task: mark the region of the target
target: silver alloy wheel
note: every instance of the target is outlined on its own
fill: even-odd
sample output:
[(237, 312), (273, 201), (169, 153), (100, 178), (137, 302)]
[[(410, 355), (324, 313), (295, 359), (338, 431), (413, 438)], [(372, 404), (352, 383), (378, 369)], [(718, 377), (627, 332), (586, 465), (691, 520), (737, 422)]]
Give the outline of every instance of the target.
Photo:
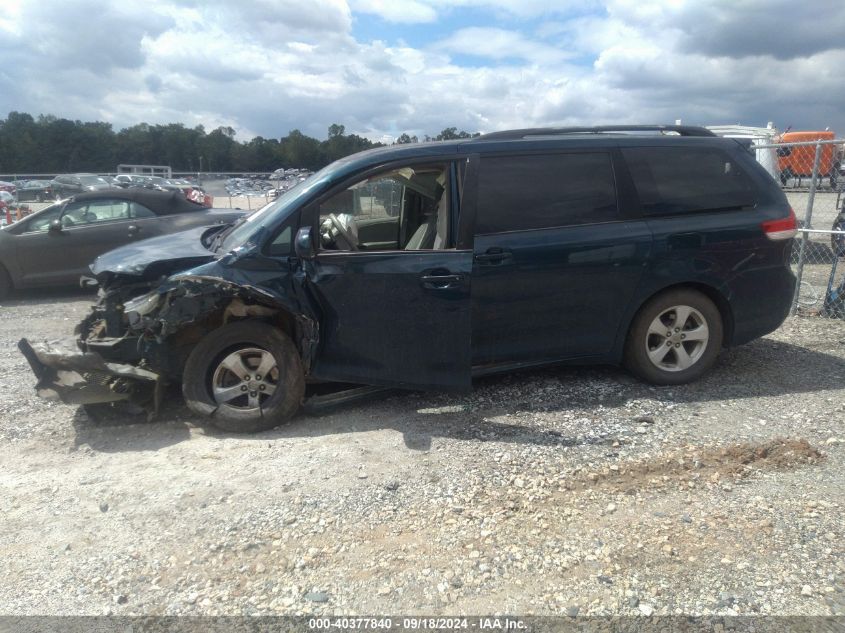
[(666, 309), (653, 320), (648, 329), (645, 342), (647, 356), (654, 365), (663, 371), (678, 372), (688, 369), (700, 359), (707, 347), (710, 337), (707, 323), (701, 312), (689, 306), (677, 305)]
[(217, 404), (243, 411), (258, 409), (275, 393), (279, 380), (279, 370), (275, 359), (271, 353), (259, 348), (244, 348), (235, 351), (224, 357), (215, 370), (212, 379), (212, 394)]

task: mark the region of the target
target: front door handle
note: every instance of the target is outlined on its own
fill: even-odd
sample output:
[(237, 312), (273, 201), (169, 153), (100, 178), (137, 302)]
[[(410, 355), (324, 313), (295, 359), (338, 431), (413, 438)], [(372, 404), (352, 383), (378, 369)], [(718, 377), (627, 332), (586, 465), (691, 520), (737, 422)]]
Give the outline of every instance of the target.
[(484, 253), (476, 254), (474, 257), (475, 261), (481, 264), (500, 265), (506, 263), (511, 263), (513, 260), (513, 253), (509, 250), (498, 247), (492, 247), (487, 249)]
[(130, 235), (134, 235), (140, 231), (140, 227), (136, 225), (129, 225), (128, 228), (128, 232)]
[(420, 281), (423, 288), (432, 289), (448, 289), (453, 288), (463, 281), (463, 275), (455, 274), (444, 274), (440, 275), (434, 274), (428, 274), (420, 276)]

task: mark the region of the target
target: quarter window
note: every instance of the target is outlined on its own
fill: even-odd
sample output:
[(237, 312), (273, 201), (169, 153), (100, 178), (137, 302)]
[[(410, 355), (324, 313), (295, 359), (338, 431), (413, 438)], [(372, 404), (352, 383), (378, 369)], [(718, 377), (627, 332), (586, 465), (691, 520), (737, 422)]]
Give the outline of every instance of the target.
[(292, 239), (292, 230), (290, 226), (286, 226), (280, 231), (278, 233), (270, 243), (267, 250), (267, 253), (272, 256), (281, 256), (290, 255), (292, 251), (291, 245)]
[(756, 201), (754, 185), (743, 169), (723, 151), (717, 148), (675, 147), (641, 147), (622, 149), (623, 155), (627, 163), (641, 202), (643, 212), (650, 215), (676, 214), (712, 210), (751, 207)]
[(137, 219), (152, 218), (157, 217), (155, 213), (146, 207), (136, 202), (130, 202), (130, 217)]
[(482, 158), (478, 189), (477, 233), (481, 234), (607, 222), (619, 220), (613, 173), (609, 153), (573, 153), (549, 155), (498, 156)]

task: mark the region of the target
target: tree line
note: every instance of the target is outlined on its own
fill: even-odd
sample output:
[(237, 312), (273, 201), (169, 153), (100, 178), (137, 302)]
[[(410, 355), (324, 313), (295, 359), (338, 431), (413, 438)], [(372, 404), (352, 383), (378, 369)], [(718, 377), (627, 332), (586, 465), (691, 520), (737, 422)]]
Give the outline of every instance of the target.
[[(233, 128), (221, 126), (208, 133), (202, 125), (189, 128), (180, 123), (150, 125), (142, 123), (115, 131), (110, 123), (74, 121), (49, 115), (40, 115), (36, 118), (29, 114), (13, 111), (4, 119), (0, 119), (0, 174), (102, 172), (113, 172), (118, 164), (141, 164), (170, 165), (175, 172), (269, 172), (281, 167), (317, 169), (350, 154), (381, 145), (355, 134), (347, 134), (344, 125), (331, 124), (325, 141), (310, 137), (295, 129), (279, 139), (259, 136), (243, 143), (235, 139), (236, 132)], [(423, 141), (469, 138), (478, 136), (450, 126), (434, 137), (424, 136)], [(396, 139), (396, 143), (420, 142), (419, 137), (403, 134)]]

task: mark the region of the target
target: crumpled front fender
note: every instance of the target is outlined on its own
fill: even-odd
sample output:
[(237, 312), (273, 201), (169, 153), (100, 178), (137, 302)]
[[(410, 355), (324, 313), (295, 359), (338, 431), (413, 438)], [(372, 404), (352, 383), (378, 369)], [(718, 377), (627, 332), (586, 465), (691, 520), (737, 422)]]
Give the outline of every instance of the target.
[(160, 376), (152, 371), (124, 364), (107, 362), (97, 354), (79, 351), (73, 343), (68, 342), (31, 344), (25, 337), (18, 342), (18, 347), (30, 365), (37, 379), (36, 390), (40, 397), (72, 404), (88, 404), (147, 399), (152, 396), (160, 382)]

